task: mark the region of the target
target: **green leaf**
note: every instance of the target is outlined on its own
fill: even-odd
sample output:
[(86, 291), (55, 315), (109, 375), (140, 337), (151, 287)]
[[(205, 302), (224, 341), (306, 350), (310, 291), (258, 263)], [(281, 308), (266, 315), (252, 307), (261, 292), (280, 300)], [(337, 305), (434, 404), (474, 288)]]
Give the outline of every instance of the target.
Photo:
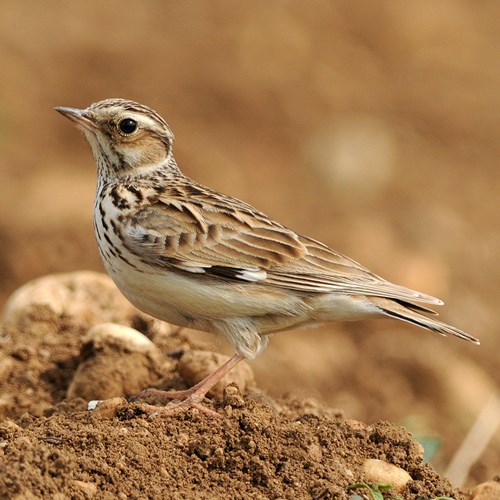
[(367, 489), (373, 500), (385, 500), (382, 492), (384, 490), (389, 490), (394, 487), (390, 484), (379, 483), (373, 486), (373, 487), (366, 483), (362, 482), (347, 486), (349, 490), (359, 488)]

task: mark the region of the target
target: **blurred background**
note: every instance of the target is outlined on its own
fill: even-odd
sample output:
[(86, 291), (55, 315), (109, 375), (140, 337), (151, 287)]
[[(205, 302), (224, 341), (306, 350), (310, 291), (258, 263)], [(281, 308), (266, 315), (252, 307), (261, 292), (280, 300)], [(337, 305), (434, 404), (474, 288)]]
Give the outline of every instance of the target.
[[(247, 201), (293, 229), (313, 237), (350, 256), (386, 278), (445, 299), (441, 317), (481, 338), (481, 347), (431, 335), (412, 327), (388, 321), (330, 325), (320, 328), (277, 334), (262, 357), (252, 363), (260, 386), (276, 397), (292, 392), (304, 398), (315, 397), (344, 410), (347, 417), (370, 422), (386, 418), (442, 444), (432, 463), (442, 472), (500, 381), (500, 264), (500, 191), (499, 2), (409, 0), (402, 2), (334, 1), (256, 1), (202, 0), (192, 2), (92, 0), (84, 2), (2, 0), (0, 4), (0, 161), (0, 301), (29, 279), (49, 273), (83, 269), (102, 270), (93, 235), (92, 220), (95, 167), (85, 138), (51, 108), (58, 105), (84, 107), (103, 98), (124, 97), (146, 103), (165, 117), (176, 135), (175, 154), (182, 171), (200, 182)], [(498, 431), (471, 471), (469, 482), (477, 484), (500, 470), (500, 435)]]

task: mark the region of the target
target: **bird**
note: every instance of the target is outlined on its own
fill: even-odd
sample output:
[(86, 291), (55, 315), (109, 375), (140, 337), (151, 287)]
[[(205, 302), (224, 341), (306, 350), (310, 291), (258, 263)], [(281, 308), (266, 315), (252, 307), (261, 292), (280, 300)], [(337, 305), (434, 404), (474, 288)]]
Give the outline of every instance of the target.
[(173, 155), (174, 136), (169, 125), (159, 114), (147, 106), (127, 99), (112, 98), (99, 101), (86, 108), (55, 107), (57, 111), (76, 124), (90, 144), (97, 167), (97, 185), (94, 206), (94, 230), (104, 267), (124, 296), (137, 308), (154, 317), (175, 325), (221, 335), (234, 348), (235, 354), (206, 378), (191, 388), (183, 391), (165, 391), (146, 389), (130, 400), (137, 401), (153, 394), (174, 400), (165, 405), (146, 405), (150, 414), (174, 415), (194, 408), (214, 416), (220, 415), (203, 404), (207, 392), (243, 359), (253, 359), (264, 350), (271, 334), (301, 326), (373, 318), (394, 318), (443, 335), (450, 335), (478, 344), (478, 338), (436, 319), (437, 313), (430, 307), (444, 304), (440, 299), (387, 281), (350, 258), (311, 238), (289, 229), (249, 204), (200, 184), (182, 173)]

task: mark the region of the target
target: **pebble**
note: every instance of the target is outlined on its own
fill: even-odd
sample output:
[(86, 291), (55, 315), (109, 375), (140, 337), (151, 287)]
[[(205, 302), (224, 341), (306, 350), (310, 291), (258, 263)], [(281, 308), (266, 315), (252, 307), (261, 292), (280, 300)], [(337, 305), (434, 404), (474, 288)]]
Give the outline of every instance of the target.
[(158, 348), (143, 334), (129, 327), (112, 323), (101, 323), (90, 328), (84, 337), (81, 352), (81, 361), (68, 386), (66, 393), (67, 399), (82, 398), (86, 400), (107, 399), (115, 397), (130, 397), (151, 386), (159, 380), (160, 375), (166, 366), (174, 363), (162, 355)]
[(480, 484), (473, 489), (471, 495), (471, 500), (496, 500), (500, 499), (500, 482), (491, 480)]
[(228, 384), (225, 388), (223, 392), (223, 396), (224, 404), (230, 406), (234, 408), (240, 408), (244, 407), (245, 403), (243, 397), (242, 397), (238, 387), (232, 384)]
[(116, 397), (106, 400), (94, 400), (89, 402), (87, 408), (88, 410), (92, 410), (98, 413), (101, 418), (110, 419), (115, 417), (119, 408), (127, 403), (125, 399), (120, 397)]
[(156, 349), (155, 345), (144, 335), (140, 332), (132, 328), (114, 323), (100, 323), (90, 328), (83, 339), (83, 342), (92, 342), (95, 349), (103, 347), (105, 345), (112, 347), (116, 347), (131, 352), (147, 353)]
[(73, 321), (79, 324), (89, 326), (97, 322), (110, 321), (127, 318), (136, 314), (136, 309), (123, 297), (109, 277), (105, 274), (89, 271), (80, 271), (76, 272), (48, 275), (31, 281), (20, 287), (10, 296), (5, 305), (2, 314), (2, 322), (5, 326), (22, 329), (34, 320), (31, 317), (37, 309), (40, 322), (52, 316), (59, 317), (63, 316), (69, 321)]
[(376, 484), (379, 483), (390, 484), (397, 493), (403, 490), (407, 482), (413, 478), (403, 469), (397, 466), (378, 459), (367, 459), (363, 464), (363, 473), (367, 483), (372, 483)]
[(96, 495), (98, 491), (98, 487), (95, 483), (77, 480), (73, 480), (73, 484), (80, 489), (85, 496), (90, 498)]

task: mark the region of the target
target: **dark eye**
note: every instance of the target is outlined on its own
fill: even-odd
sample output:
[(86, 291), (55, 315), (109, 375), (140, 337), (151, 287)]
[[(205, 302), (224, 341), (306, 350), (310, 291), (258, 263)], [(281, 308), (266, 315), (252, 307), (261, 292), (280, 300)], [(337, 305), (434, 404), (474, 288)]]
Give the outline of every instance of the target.
[(123, 133), (128, 135), (133, 133), (137, 130), (138, 126), (137, 122), (135, 120), (128, 118), (124, 118), (126, 119), (121, 120), (118, 125), (120, 131)]

